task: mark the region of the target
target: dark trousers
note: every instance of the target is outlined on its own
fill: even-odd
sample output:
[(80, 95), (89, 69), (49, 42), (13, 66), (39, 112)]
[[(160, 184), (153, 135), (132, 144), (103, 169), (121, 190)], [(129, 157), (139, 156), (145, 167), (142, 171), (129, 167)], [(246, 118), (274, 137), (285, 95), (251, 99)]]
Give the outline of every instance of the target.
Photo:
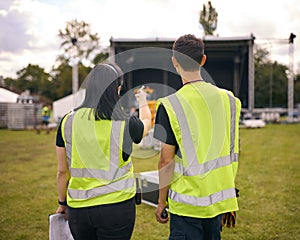
[(75, 240), (110, 240), (114, 239), (121, 240), (130, 240), (133, 231), (135, 220), (135, 211), (136, 211), (134, 198), (123, 202), (96, 206), (83, 208), (70, 208), (70, 206), (68, 210), (69, 218), (69, 224), (71, 232)]
[(176, 214), (171, 214), (170, 227), (170, 233), (169, 240), (220, 240), (221, 238), (220, 232), (222, 228), (221, 222), (222, 218), (222, 215), (219, 215), (213, 218), (196, 218), (174, 215)]

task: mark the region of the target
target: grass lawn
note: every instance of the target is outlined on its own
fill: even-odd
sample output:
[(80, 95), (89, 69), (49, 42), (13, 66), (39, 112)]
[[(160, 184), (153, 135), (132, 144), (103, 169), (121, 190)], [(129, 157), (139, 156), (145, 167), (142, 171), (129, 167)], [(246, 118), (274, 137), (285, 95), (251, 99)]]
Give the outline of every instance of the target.
[[(237, 178), (237, 186), (240, 190), (239, 204), (240, 209), (237, 213), (237, 226), (233, 229), (223, 228), (222, 239), (227, 240), (231, 239), (246, 240), (293, 240), (300, 239), (300, 222), (299, 218), (300, 208), (300, 124), (292, 124), (290, 125), (268, 125), (262, 129), (241, 129), (241, 152), (239, 160), (239, 170)], [(48, 239), (48, 215), (55, 212), (57, 207), (56, 176), (55, 131), (47, 135), (43, 131), (39, 136), (33, 131), (18, 131), (0, 130), (0, 151), (1, 187), (0, 202), (1, 206), (0, 215), (0, 240), (32, 240), (37, 239), (41, 240)], [(132, 239), (137, 240), (167, 239), (169, 231), (168, 226), (157, 223), (154, 216), (154, 207), (142, 204), (137, 207), (137, 215), (134, 233)], [(145, 151), (149, 155), (149, 159), (134, 158), (135, 172), (155, 170), (159, 156)]]

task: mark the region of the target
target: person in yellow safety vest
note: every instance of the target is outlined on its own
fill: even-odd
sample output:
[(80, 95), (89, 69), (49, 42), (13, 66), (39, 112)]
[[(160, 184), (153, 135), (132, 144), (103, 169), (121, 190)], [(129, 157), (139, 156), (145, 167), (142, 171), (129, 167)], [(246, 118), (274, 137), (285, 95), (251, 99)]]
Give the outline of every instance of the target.
[(182, 80), (183, 86), (175, 93), (166, 97), (158, 99), (154, 133), (154, 137), (162, 142), (161, 154), (158, 166), (159, 172), (159, 192), (158, 205), (155, 211), (156, 220), (161, 223), (169, 222), (169, 216), (161, 215), (167, 206), (170, 213), (170, 234), (169, 239), (189, 239), (208, 240), (221, 239), (222, 219), (224, 215), (224, 221), (233, 226), (235, 222), (235, 212), (238, 208), (235, 180), (238, 164), (238, 128), (241, 105), (240, 100), (229, 91), (220, 88), (202, 79), (202, 67), (207, 59), (204, 53), (204, 43), (193, 35), (188, 34), (180, 37), (173, 44), (173, 49), (172, 63)]
[(51, 113), (50, 107), (47, 106), (49, 105), (43, 105), (41, 113), (41, 119), (42, 117), (41, 121), (39, 129), (38, 127), (37, 130), (38, 135), (42, 129), (45, 129), (47, 134), (49, 134), (50, 130), (48, 126), (49, 125), (49, 121)]
[(139, 117), (133, 115), (128, 117), (120, 103), (120, 93), (123, 82), (123, 74), (121, 70), (116, 64), (104, 63), (95, 66), (87, 77), (80, 91), (85, 92), (85, 98), (81, 105), (63, 117), (59, 125), (56, 138), (56, 147), (58, 162), (57, 184), (58, 198), (58, 207), (56, 213), (67, 213), (71, 232), (75, 240), (98, 239), (130, 239), (133, 231), (135, 220), (135, 202), (136, 188), (132, 162), (130, 157), (133, 142), (138, 144), (149, 130), (151, 125), (151, 116), (146, 97), (146, 93), (140, 89), (136, 95), (140, 111)]

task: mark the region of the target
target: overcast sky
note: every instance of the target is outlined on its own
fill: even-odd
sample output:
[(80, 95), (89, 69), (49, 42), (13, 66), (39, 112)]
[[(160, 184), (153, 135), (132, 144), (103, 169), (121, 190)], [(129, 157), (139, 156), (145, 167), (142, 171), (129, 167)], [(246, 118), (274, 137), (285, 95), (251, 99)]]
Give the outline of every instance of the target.
[[(74, 19), (81, 20), (91, 24), (92, 32), (99, 34), (102, 47), (109, 46), (109, 39), (121, 37), (132, 38), (163, 37), (176, 38), (183, 34), (190, 33), (202, 38), (203, 33), (198, 21), (202, 6), (208, 0), (0, 0), (0, 76), (7, 77), (16, 77), (16, 72), (30, 64), (37, 64), (49, 71), (54, 63), (57, 55), (61, 53), (60, 40), (57, 35), (59, 29), (64, 29), (67, 21)], [(255, 44), (268, 49), (273, 59), (288, 66), (289, 62), (289, 48), (288, 39), (291, 31), (297, 36), (294, 43), (294, 69), (300, 69), (300, 0), (210, 0), (218, 13), (218, 21), (217, 32), (220, 37), (239, 37), (248, 36), (252, 33), (256, 37)]]

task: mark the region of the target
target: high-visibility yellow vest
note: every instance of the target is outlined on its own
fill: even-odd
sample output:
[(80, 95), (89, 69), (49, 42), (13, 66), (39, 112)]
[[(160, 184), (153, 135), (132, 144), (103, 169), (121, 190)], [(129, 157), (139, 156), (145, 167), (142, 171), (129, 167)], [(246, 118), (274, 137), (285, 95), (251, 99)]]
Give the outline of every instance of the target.
[(216, 87), (207, 82), (195, 82), (197, 83), (187, 84), (175, 93), (167, 97), (158, 100), (157, 108), (161, 102), (164, 106), (169, 117), (170, 123), (179, 147), (180, 153), (175, 156), (175, 165), (173, 179), (169, 189), (168, 200), (170, 212), (174, 214), (199, 218), (208, 218), (216, 216), (222, 213), (238, 210), (238, 206), (235, 189), (235, 177), (237, 172), (238, 162), (238, 143), (239, 119), (241, 107), (240, 101), (230, 92)]
[(42, 116), (50, 116), (50, 112), (48, 107), (46, 106), (45, 105), (42, 109)]
[(99, 120), (95, 121), (92, 109), (83, 108), (69, 114), (62, 120), (62, 135), (65, 142), (67, 156), (70, 172), (70, 179), (68, 184), (67, 197), (67, 201), (69, 206), (74, 208), (92, 206), (119, 202), (127, 200), (135, 196), (136, 191), (133, 170), (133, 166), (130, 158), (124, 162), (122, 158), (122, 146), (125, 121)]

